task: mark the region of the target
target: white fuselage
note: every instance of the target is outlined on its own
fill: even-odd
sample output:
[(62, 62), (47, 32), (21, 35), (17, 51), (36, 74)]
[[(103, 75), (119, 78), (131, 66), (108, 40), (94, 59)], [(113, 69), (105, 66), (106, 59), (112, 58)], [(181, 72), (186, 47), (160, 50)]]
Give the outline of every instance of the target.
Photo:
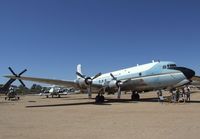
[[(138, 65), (134, 67), (124, 69), (108, 73), (103, 74), (98, 78), (94, 80), (93, 79), (93, 84), (105, 86), (105, 85), (113, 80), (113, 79), (110, 74), (112, 74), (119, 80), (123, 82), (123, 84), (121, 88), (122, 91), (134, 91), (132, 90), (139, 91), (145, 91), (161, 89), (169, 88), (169, 89), (184, 85), (185, 84), (189, 82), (189, 81), (181, 71), (176, 70), (167, 68), (168, 65), (175, 65), (175, 63), (173, 62), (155, 62), (151, 63), (142, 65)], [(111, 89), (106, 89), (109, 91), (116, 91), (117, 88), (109, 88)]]

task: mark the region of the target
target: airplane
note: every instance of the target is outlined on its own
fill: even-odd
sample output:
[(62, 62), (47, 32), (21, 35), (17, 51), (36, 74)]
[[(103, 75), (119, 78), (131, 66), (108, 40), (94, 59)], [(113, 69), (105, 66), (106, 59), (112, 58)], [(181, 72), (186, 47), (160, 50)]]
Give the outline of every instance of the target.
[[(4, 93), (6, 95), (5, 100), (9, 99), (7, 100), (9, 100), (13, 98), (15, 98), (19, 99), (19, 96), (17, 95), (15, 90), (13, 86), (12, 88), (11, 85), (16, 79), (10, 78), (4, 85), (4, 86), (0, 88), (0, 93)], [(21, 73), (17, 74), (13, 71), (11, 67), (8, 68), (10, 71), (14, 76), (15, 77), (19, 77), (27, 71), (27, 69), (23, 70)], [(21, 79), (18, 79), (19, 81), (22, 85), (23, 86), (25, 87), (25, 85)]]
[(77, 69), (76, 76), (77, 74), (77, 79), (73, 81), (60, 80), (40, 78), (31, 77), (27, 77), (5, 76), (5, 77), (14, 79), (18, 79), (55, 85), (66, 87), (71, 87), (79, 89), (83, 92), (87, 92), (89, 98), (92, 98), (92, 93), (98, 93), (95, 99), (96, 103), (102, 103), (105, 101), (104, 94), (106, 91), (111, 93), (115, 92), (118, 94), (116, 98), (120, 99), (122, 91), (132, 91), (131, 99), (135, 101), (139, 101), (140, 97), (139, 93), (151, 91), (156, 90), (171, 90), (189, 83), (192, 82), (193, 77), (199, 78), (195, 76), (195, 72), (191, 69), (185, 67), (181, 67), (177, 66), (175, 62), (165, 61), (153, 61), (149, 63), (124, 69), (103, 74), (99, 73), (92, 77), (87, 76), (82, 74), (81, 64), (77, 65)]
[(47, 89), (43, 90), (43, 93), (40, 93), (40, 96), (46, 96), (46, 98), (49, 98), (50, 95), (53, 99), (54, 96), (57, 96), (59, 98), (63, 95), (68, 95), (72, 89), (71, 88), (67, 89), (65, 89), (65, 88), (53, 85), (54, 86), (47, 87)]
[(14, 100), (12, 99), (16, 100), (19, 100), (20, 98), (16, 91), (17, 89), (17, 87), (15, 86), (11, 86), (8, 91), (6, 95), (5, 100)]

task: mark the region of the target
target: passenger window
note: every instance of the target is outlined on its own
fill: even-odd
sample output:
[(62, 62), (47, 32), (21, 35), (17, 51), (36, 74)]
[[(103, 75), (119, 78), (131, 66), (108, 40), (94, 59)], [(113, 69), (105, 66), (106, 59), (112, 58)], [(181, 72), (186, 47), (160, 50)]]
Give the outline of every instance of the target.
[(139, 73), (139, 76), (142, 76), (142, 73)]

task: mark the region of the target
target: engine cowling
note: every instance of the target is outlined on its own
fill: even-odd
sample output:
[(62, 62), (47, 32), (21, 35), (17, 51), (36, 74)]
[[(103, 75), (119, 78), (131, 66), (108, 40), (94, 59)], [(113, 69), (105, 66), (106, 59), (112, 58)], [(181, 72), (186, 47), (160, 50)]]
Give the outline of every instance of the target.
[(92, 84), (92, 79), (89, 77), (85, 78), (84, 80), (84, 78), (80, 78), (76, 80), (76, 84), (77, 83), (79, 87), (83, 88), (87, 88), (88, 86)]
[(121, 81), (113, 80), (108, 83), (108, 87), (111, 89), (118, 89), (120, 85)]

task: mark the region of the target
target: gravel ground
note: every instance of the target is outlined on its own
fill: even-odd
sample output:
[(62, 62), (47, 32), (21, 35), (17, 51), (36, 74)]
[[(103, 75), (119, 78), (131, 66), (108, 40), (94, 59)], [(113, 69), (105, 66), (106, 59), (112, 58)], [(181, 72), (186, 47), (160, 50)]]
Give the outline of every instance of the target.
[(94, 104), (94, 100), (88, 100), (86, 95), (71, 95), (61, 98), (50, 98), (46, 99), (45, 97), (37, 96), (22, 96), (20, 101), (5, 101), (2, 95), (0, 98), (0, 139), (67, 139), (65, 138), (74, 139), (108, 139), (112, 138), (119, 139), (134, 139), (132, 138), (141, 139), (146, 139), (165, 138), (169, 139), (182, 138), (193, 138), (191, 139), (199, 138), (200, 134), (200, 92), (197, 92), (191, 95), (192, 99), (191, 103), (179, 103), (177, 104), (164, 102), (163, 104), (156, 101), (156, 99), (148, 99), (156, 97), (156, 92), (151, 92), (146, 94), (141, 94), (142, 101), (138, 102), (133, 102), (129, 100), (131, 94), (123, 95), (121, 101), (117, 101), (116, 96), (113, 95), (105, 97), (109, 99), (105, 104), (101, 105)]

